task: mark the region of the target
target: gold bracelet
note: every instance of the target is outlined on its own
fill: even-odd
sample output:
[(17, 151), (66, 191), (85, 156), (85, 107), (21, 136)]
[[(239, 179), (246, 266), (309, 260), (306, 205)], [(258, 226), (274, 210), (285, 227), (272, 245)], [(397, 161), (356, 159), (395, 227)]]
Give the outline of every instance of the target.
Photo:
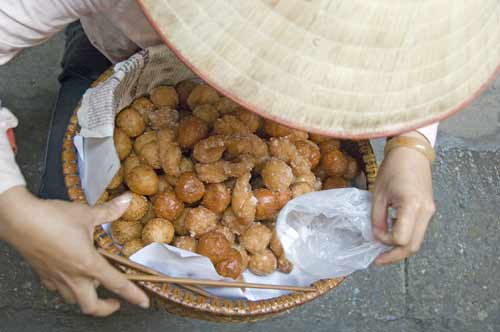
[(386, 144), (384, 150), (384, 156), (387, 156), (388, 153), (395, 148), (400, 147), (404, 147), (416, 150), (423, 154), (431, 163), (435, 160), (436, 156), (435, 150), (433, 148), (426, 140), (413, 137), (405, 136), (399, 136), (390, 139)]

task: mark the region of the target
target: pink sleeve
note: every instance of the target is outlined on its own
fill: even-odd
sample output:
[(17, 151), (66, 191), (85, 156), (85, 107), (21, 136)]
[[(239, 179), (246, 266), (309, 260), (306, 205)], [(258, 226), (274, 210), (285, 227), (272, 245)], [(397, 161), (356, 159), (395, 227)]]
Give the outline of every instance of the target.
[(89, 15), (112, 6), (117, 0), (3, 0), (0, 9), (0, 65), (9, 61), (23, 49), (29, 47), (39, 44), (48, 39), (67, 25), (83, 16)]
[(427, 138), (427, 139), (434, 148), (436, 141), (439, 122), (437, 122), (428, 126), (417, 129), (416, 131), (423, 135), (423, 136)]
[(16, 163), (14, 154), (10, 143), (7, 134), (8, 129), (16, 127), (18, 123), (14, 115), (4, 108), (0, 108), (0, 194), (15, 186), (21, 186), (25, 185), (25, 181), (20, 169)]

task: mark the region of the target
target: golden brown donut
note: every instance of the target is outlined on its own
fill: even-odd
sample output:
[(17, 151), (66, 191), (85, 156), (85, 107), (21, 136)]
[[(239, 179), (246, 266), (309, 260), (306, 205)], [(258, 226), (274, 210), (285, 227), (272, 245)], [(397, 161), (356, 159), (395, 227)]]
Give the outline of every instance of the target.
[(124, 131), (119, 128), (115, 128), (113, 138), (116, 151), (120, 160), (123, 160), (128, 157), (128, 156), (132, 150), (132, 142), (131, 140)]
[(238, 235), (239, 235), (243, 234), (246, 230), (254, 224), (253, 222), (245, 220), (236, 216), (230, 206), (224, 212), (222, 218), (222, 224), (226, 226), (234, 233)]
[(119, 244), (123, 244), (131, 240), (136, 239), (141, 237), (141, 233), (143, 227), (141, 223), (136, 221), (126, 221), (122, 219), (119, 219), (111, 223), (111, 230), (112, 236), (115, 242)]
[(175, 89), (175, 88), (168, 86), (158, 86), (151, 91), (150, 96), (151, 101), (158, 107), (167, 107), (171, 109), (176, 109), (179, 102), (179, 98)]
[(224, 277), (232, 278), (233, 279), (237, 279), (244, 272), (243, 267), (243, 260), (239, 251), (235, 249), (231, 249), (229, 253), (225, 259), (217, 263), (215, 267), (218, 274)]
[(123, 182), (123, 173), (124, 175), (123, 167), (121, 167), (118, 171), (113, 177), (107, 187), (107, 189), (114, 190), (112, 189), (117, 189)]
[(147, 196), (156, 194), (158, 191), (158, 186), (159, 180), (157, 175), (153, 168), (149, 166), (145, 165), (139, 165), (128, 172), (125, 176), (126, 183), (130, 190), (138, 194)]
[(199, 238), (197, 249), (198, 254), (208, 257), (214, 265), (230, 257), (232, 250), (231, 245), (224, 235), (218, 232), (212, 231), (204, 234)]
[(181, 249), (193, 252), (197, 252), (197, 242), (195, 238), (188, 236), (179, 236), (174, 239), (173, 245)]
[(275, 192), (274, 192), (266, 188), (261, 188), (263, 189), (258, 189), (254, 190), (254, 195), (257, 199), (257, 203), (255, 219), (258, 220), (263, 220), (270, 219), (276, 216), (280, 208), (279, 203), (276, 196), (275, 198)]
[(150, 130), (145, 132), (136, 138), (134, 142), (133, 146), (135, 153), (139, 155), (141, 150), (146, 144), (157, 141), (157, 136), (156, 131)]
[(284, 255), (284, 251), (281, 243), (277, 235), (277, 233), (276, 229), (273, 229), (271, 238), (270, 243), (270, 248), (277, 257), (280, 257)]
[(227, 114), (220, 118), (215, 121), (213, 127), (213, 133), (221, 135), (228, 135), (241, 134), (239, 135), (251, 134), (251, 132), (247, 125), (235, 116), (231, 114)]
[(215, 104), (220, 98), (218, 94), (214, 89), (209, 86), (205, 84), (200, 84), (195, 87), (191, 92), (187, 100), (188, 107), (193, 111), (197, 106), (207, 104)]
[(139, 152), (139, 158), (140, 162), (146, 165), (148, 165), (155, 169), (161, 169), (162, 167), (159, 156), (159, 150), (158, 143), (155, 141), (148, 143), (142, 147), (142, 148)]
[(323, 155), (331, 151), (338, 150), (340, 149), (341, 144), (339, 140), (330, 138), (330, 139), (327, 140), (320, 143), (319, 144), (320, 151), (322, 155)]
[(278, 270), (283, 273), (290, 273), (293, 269), (293, 264), (287, 259), (285, 255), (283, 255), (278, 258)]
[(291, 168), (284, 162), (276, 158), (271, 158), (265, 163), (261, 173), (262, 178), (266, 187), (274, 191), (281, 191), (289, 188), (290, 184), (293, 182), (294, 176)]
[(233, 111), (239, 107), (239, 105), (228, 98), (223, 96), (214, 104), (218, 112), (222, 115), (233, 112)]
[(144, 120), (146, 124), (149, 123), (149, 113), (155, 109), (155, 105), (146, 97), (139, 97), (132, 102), (131, 107), (138, 111), (140, 113)]
[(215, 229), (214, 231), (223, 234), (226, 238), (231, 244), (232, 245), (234, 244), (236, 239), (235, 235), (228, 227), (221, 224), (218, 224)]
[(202, 203), (205, 207), (218, 214), (223, 213), (229, 205), (231, 201), (231, 189), (225, 185), (220, 183), (214, 184), (209, 184), (206, 189), (205, 194), (203, 197)]
[(198, 118), (204, 121), (209, 125), (212, 126), (214, 123), (219, 117), (219, 112), (215, 107), (214, 105), (208, 104), (203, 104), (205, 105), (200, 105), (196, 107), (193, 111), (193, 115)]
[(265, 250), (269, 244), (271, 239), (272, 233), (266, 226), (257, 223), (245, 231), (240, 238), (240, 244), (248, 251), (253, 254), (261, 252)]
[(142, 116), (138, 111), (133, 108), (126, 108), (119, 112), (116, 118), (116, 123), (117, 127), (121, 129), (126, 134), (130, 137), (136, 137), (140, 135), (145, 131), (146, 125), (144, 120)]
[(295, 198), (307, 193), (309, 193), (315, 191), (313, 187), (308, 183), (304, 182), (299, 182), (301, 183), (295, 183), (291, 185), (291, 187), (292, 197)]
[(346, 156), (348, 163), (347, 168), (343, 177), (348, 180), (351, 180), (358, 176), (360, 173), (360, 169), (358, 163), (354, 158), (350, 156)]
[(197, 238), (208, 232), (215, 230), (217, 226), (217, 220), (218, 218), (216, 214), (206, 208), (202, 206), (197, 206), (199, 207), (193, 208), (189, 211), (186, 216), (185, 223), (187, 229), (190, 235)]
[(185, 208), (181, 213), (173, 222), (175, 233), (182, 236), (190, 234), (189, 233), (189, 232), (186, 225), (186, 217), (189, 212), (192, 209), (188, 208)]
[(221, 135), (214, 135), (200, 141), (194, 145), (193, 154), (193, 158), (198, 161), (202, 163), (213, 163), (220, 160), (226, 148), (225, 145), (225, 136)]
[(239, 107), (233, 111), (235, 112), (230, 114), (234, 115), (242, 122), (247, 126), (250, 131), (250, 132), (254, 133), (261, 127), (262, 123), (262, 118), (258, 115), (257, 114), (243, 108), (243, 107)]
[(125, 160), (122, 164), (123, 172), (125, 174), (126, 174), (131, 170), (136, 167), (140, 165), (141, 163), (138, 156), (134, 153), (131, 153)]
[(179, 111), (165, 107), (161, 107), (148, 113), (148, 118), (150, 127), (154, 130), (166, 129), (170, 129), (175, 131), (178, 125), (179, 117)]
[(323, 182), (322, 186), (322, 190), (336, 189), (343, 188), (347, 188), (348, 186), (348, 181), (342, 177), (336, 176), (334, 177), (329, 177), (324, 181)]
[(316, 144), (311, 141), (307, 140), (300, 140), (293, 142), (297, 149), (298, 153), (304, 157), (305, 159), (309, 161), (311, 169), (312, 168), (314, 168), (319, 164), (321, 156), (320, 149)]
[(128, 241), (122, 246), (121, 251), (125, 257), (129, 257), (144, 247), (144, 245), (141, 239), (137, 238), (132, 240)]
[(179, 145), (183, 148), (193, 148), (196, 143), (208, 136), (208, 127), (207, 123), (200, 119), (196, 117), (192, 116), (187, 116), (179, 121), (178, 133), (178, 137), (177, 137)]
[(180, 82), (176, 84), (175, 88), (179, 99), (179, 104), (182, 109), (189, 109), (189, 106), (187, 102), (188, 98), (192, 91), (198, 84), (192, 80), (188, 79), (186, 80), (180, 81)]
[(200, 200), (203, 196), (205, 192), (205, 187), (204, 185), (193, 172), (187, 172), (181, 174), (176, 184), (175, 189), (176, 194), (179, 199), (188, 204), (196, 202)]
[(268, 275), (276, 271), (277, 267), (277, 260), (273, 253), (270, 250), (266, 249), (261, 252), (250, 256), (249, 266), (249, 270), (253, 273), (260, 276)]
[(344, 175), (347, 169), (348, 164), (348, 160), (345, 155), (341, 150), (332, 150), (322, 155), (321, 161), (321, 166), (326, 172), (330, 176), (340, 176)]
[(184, 203), (179, 199), (177, 197), (174, 192), (167, 191), (159, 193), (154, 201), (154, 207), (155, 213), (158, 217), (163, 218), (169, 220), (174, 220), (179, 217), (181, 213), (184, 208)]
[(128, 221), (137, 221), (143, 217), (148, 212), (149, 208), (149, 203), (146, 197), (139, 195), (135, 193), (131, 193), (132, 199), (127, 209), (121, 218)]
[(142, 240), (145, 245), (155, 242), (164, 243), (171, 243), (174, 237), (174, 228), (171, 222), (165, 219), (159, 218), (154, 218), (149, 221), (144, 227), (142, 231)]

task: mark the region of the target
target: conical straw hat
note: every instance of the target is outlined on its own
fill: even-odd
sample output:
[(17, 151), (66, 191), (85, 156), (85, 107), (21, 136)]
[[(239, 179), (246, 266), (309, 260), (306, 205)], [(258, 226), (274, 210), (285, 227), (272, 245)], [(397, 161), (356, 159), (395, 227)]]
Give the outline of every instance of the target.
[(444, 118), (461, 109), (483, 90), (499, 70), (500, 56), (500, 1), (495, 0), (205, 0), (138, 0), (147, 17), (164, 40), (189, 67), (212, 86), (244, 106), (266, 117), (294, 127), (318, 133), (348, 138), (362, 138), (390, 135), (420, 127)]

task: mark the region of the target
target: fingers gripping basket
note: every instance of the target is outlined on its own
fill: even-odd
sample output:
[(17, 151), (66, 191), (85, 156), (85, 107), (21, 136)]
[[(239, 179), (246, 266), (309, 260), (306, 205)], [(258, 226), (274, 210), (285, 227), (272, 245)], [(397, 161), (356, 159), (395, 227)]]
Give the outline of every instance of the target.
[[(322, 280), (315, 283), (316, 292), (302, 293), (295, 293), (268, 300), (259, 301), (231, 300), (215, 297), (205, 297), (173, 284), (161, 284), (149, 282), (140, 282), (141, 286), (148, 291), (154, 304), (165, 309), (169, 312), (177, 315), (220, 322), (241, 322), (265, 319), (299, 306), (323, 295), (337, 286), (342, 282), (343, 278)], [(139, 73), (133, 88), (122, 94), (124, 101), (118, 102), (117, 110), (129, 104), (133, 98), (146, 94), (151, 89), (160, 84), (174, 84), (178, 81), (194, 76), (165, 49), (161, 48), (153, 51), (153, 56), (146, 57), (146, 61), (158, 61), (163, 57), (168, 65), (161, 66), (162, 70), (157, 71), (154, 75), (147, 77), (141, 77)], [(65, 135), (62, 154), (63, 172), (69, 197), (72, 201), (86, 203), (85, 197), (78, 172), (77, 155), (72, 139), (79, 130), (77, 114), (79, 107), (72, 116)], [(368, 187), (371, 191), (373, 187), (377, 172), (376, 160), (369, 141), (343, 141), (343, 149), (356, 158), (366, 176)], [(99, 225), (95, 230), (94, 235), (96, 246), (112, 253), (119, 254), (120, 250)], [(95, 87), (109, 78), (114, 72), (110, 68), (91, 86)], [(127, 273), (132, 273), (132, 269), (122, 266), (117, 266)]]

